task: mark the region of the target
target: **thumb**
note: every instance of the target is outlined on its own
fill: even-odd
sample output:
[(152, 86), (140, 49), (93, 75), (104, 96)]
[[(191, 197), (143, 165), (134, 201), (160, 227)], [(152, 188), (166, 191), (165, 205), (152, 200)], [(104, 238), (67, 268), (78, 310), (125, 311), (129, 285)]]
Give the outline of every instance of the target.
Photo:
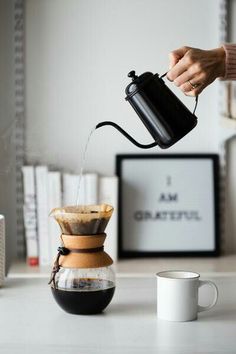
[(169, 69), (172, 69), (178, 62), (186, 53), (190, 48), (191, 47), (188, 47), (184, 46), (169, 53)]

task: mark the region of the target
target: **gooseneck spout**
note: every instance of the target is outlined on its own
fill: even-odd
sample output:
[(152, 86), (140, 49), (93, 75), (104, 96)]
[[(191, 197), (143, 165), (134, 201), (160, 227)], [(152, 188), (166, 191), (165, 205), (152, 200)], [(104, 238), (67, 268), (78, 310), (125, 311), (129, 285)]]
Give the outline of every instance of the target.
[(122, 134), (135, 145), (140, 148), (145, 149), (149, 149), (154, 147), (158, 145), (158, 142), (154, 141), (153, 143), (147, 144), (141, 144), (138, 142), (131, 136), (122, 128), (117, 124), (113, 122), (109, 121), (104, 121), (102, 122), (101, 122), (96, 125), (96, 129), (100, 128), (104, 126), (111, 126), (118, 130), (121, 134)]

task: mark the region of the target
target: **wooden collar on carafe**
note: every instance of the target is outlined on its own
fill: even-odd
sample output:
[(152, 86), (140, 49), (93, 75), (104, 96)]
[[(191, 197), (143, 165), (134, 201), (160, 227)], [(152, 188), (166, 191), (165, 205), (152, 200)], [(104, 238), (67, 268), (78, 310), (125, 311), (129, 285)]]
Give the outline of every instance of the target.
[(70, 250), (76, 250), (81, 251), (81, 253), (86, 250), (90, 250), (90, 248), (93, 253), (92, 249), (98, 249), (102, 247), (104, 243), (106, 236), (105, 232), (101, 234), (87, 235), (72, 235), (62, 234), (61, 237), (62, 242), (63, 246)]
[(103, 234), (93, 235), (68, 235), (62, 234), (61, 237), (63, 245), (66, 249), (71, 250), (67, 255), (61, 255), (59, 262), (60, 266), (67, 268), (92, 268), (105, 267), (111, 265), (113, 262), (112, 258), (103, 250), (103, 244), (107, 235), (104, 232)]

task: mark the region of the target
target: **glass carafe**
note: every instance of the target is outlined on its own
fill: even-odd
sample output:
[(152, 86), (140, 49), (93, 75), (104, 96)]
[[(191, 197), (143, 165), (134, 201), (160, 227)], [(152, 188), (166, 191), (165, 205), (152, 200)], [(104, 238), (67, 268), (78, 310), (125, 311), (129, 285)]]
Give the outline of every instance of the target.
[(61, 238), (62, 246), (58, 248), (58, 254), (54, 264), (50, 281), (52, 293), (56, 301), (62, 309), (70, 313), (77, 314), (93, 314), (102, 312), (108, 305), (112, 299), (115, 289), (115, 274), (112, 268), (113, 259), (103, 250), (103, 244), (106, 238), (105, 229), (114, 209), (109, 205), (101, 204), (103, 205), (75, 206), (54, 209), (51, 213), (60, 225), (62, 232)]

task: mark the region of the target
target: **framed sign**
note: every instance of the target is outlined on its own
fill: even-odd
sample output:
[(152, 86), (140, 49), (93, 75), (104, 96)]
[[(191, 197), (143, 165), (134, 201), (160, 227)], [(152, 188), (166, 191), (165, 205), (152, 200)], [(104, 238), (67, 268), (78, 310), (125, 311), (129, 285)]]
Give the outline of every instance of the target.
[(177, 155), (173, 154), (160, 154), (134, 155), (117, 155), (116, 162), (117, 174), (119, 178), (119, 212), (118, 221), (119, 243), (119, 257), (178, 256), (216, 256), (219, 252), (219, 209), (218, 186), (218, 171), (219, 167), (218, 155), (212, 154)]

